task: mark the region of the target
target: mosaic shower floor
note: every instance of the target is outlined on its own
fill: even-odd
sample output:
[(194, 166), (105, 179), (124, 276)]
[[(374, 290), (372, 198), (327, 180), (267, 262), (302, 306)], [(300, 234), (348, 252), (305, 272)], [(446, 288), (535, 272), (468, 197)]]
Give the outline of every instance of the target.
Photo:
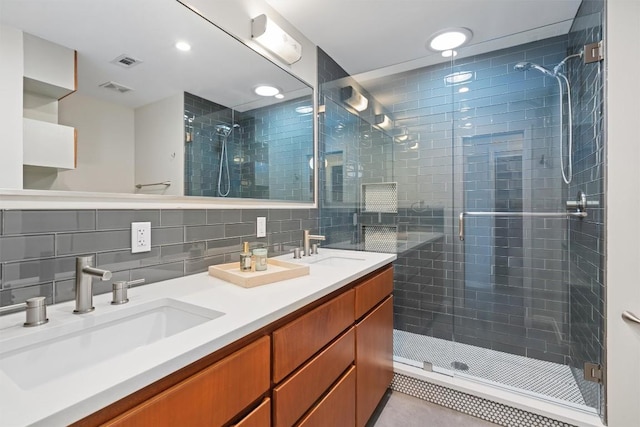
[[(394, 356), (416, 362), (421, 368), (424, 362), (431, 362), (435, 368), (442, 368), (501, 384), (526, 391), (579, 405), (585, 405), (584, 399), (568, 366), (493, 350), (421, 335), (394, 329)], [(457, 371), (451, 366), (456, 361)]]

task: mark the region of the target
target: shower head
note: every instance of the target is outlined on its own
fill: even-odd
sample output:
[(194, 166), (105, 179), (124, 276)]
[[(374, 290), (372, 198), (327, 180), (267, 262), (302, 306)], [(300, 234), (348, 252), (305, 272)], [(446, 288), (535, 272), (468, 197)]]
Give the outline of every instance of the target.
[(526, 71), (530, 69), (535, 69), (551, 77), (556, 77), (556, 75), (551, 71), (537, 64), (529, 62), (519, 62), (514, 66), (514, 70), (519, 71)]
[(225, 124), (219, 124), (221, 125), (216, 125), (216, 132), (217, 134), (222, 136), (227, 137), (232, 133), (233, 129), (241, 127), (237, 124), (233, 124), (232, 126)]

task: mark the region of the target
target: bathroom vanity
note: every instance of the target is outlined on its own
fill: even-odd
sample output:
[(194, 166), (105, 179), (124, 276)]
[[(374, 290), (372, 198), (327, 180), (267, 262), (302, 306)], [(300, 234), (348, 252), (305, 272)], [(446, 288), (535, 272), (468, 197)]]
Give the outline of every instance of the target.
[[(73, 367), (44, 379), (42, 384), (18, 385), (3, 363), (21, 350), (38, 328), (21, 328), (21, 313), (0, 318), (0, 348), (11, 348), (0, 353), (0, 409), (8, 424), (87, 425), (196, 425), (281, 426), (350, 425), (365, 426), (392, 379), (393, 270), (390, 264), (396, 255), (323, 249), (322, 254), (293, 261), (310, 265), (310, 275), (249, 289), (239, 287), (203, 273), (133, 289), (130, 293), (129, 311), (146, 307), (153, 301), (174, 301), (163, 306), (179, 308), (182, 303), (218, 314), (214, 317), (180, 332), (87, 366)], [(42, 326), (55, 335), (78, 324), (91, 328), (124, 307), (108, 305), (109, 294), (95, 297), (96, 312), (74, 316), (69, 303), (49, 307), (49, 324)], [(43, 407), (29, 404), (35, 398)]]

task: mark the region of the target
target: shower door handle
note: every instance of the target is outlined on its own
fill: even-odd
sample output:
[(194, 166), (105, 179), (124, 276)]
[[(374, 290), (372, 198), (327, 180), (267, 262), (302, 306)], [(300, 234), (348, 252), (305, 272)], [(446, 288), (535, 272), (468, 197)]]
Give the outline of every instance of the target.
[(459, 217), (459, 221), (458, 225), (459, 231), (458, 229), (459, 237), (460, 241), (464, 241), (464, 217), (465, 213), (464, 212), (460, 212)]
[(640, 317), (637, 316), (631, 312), (627, 310), (622, 313), (622, 318), (625, 320), (639, 324), (640, 324)]

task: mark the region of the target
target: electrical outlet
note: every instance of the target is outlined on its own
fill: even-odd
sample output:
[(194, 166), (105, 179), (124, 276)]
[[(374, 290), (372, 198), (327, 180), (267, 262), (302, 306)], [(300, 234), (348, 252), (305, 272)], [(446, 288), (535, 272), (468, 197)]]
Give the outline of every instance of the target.
[(131, 253), (151, 252), (151, 222), (132, 222), (131, 225)]
[(257, 224), (256, 235), (258, 238), (262, 237), (266, 237), (266, 217), (257, 217)]

